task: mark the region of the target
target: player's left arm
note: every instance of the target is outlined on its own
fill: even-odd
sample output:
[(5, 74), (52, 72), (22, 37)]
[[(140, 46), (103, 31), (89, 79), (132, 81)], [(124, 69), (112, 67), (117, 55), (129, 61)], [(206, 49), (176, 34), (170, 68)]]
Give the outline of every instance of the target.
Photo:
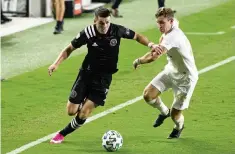
[(145, 36), (138, 33), (135, 33), (134, 37), (132, 38), (135, 40), (139, 43), (143, 45), (147, 46), (152, 49), (155, 44), (153, 42), (149, 41), (149, 39)]
[(119, 25), (119, 33), (121, 38), (131, 39), (135, 40), (139, 43), (143, 45), (147, 46), (152, 49), (152, 48), (154, 44), (153, 42), (149, 41), (150, 40), (146, 37), (140, 34), (139, 34), (132, 30), (125, 27)]

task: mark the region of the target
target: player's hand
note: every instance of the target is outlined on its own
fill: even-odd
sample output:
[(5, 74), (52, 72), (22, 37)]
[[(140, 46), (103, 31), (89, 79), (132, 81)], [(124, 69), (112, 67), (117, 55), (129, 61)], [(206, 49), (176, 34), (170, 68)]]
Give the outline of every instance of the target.
[(152, 52), (152, 56), (159, 56), (164, 53), (164, 52), (163, 48), (159, 45), (153, 45), (152, 47), (151, 54)]
[(59, 67), (57, 65), (53, 64), (49, 66), (48, 71), (48, 73), (51, 77), (52, 73), (53, 72)]
[(141, 63), (140, 64), (140, 59), (139, 58), (135, 60), (134, 59), (133, 66), (135, 69), (139, 67)]

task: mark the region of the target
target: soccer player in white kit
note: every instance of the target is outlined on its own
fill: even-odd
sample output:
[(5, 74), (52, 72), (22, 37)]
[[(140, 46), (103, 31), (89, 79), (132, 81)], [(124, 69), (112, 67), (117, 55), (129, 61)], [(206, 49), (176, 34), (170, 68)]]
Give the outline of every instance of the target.
[[(171, 116), (172, 119), (175, 124), (173, 130), (167, 139), (179, 138), (181, 133), (184, 128), (184, 120), (183, 111), (189, 107), (189, 102), (198, 79), (198, 72), (195, 63), (190, 42), (182, 31), (178, 26), (179, 25), (178, 21), (174, 17), (174, 11), (169, 8), (160, 8), (155, 15), (157, 23), (159, 29), (162, 34), (159, 45), (150, 42), (149, 47), (154, 46), (154, 49), (149, 52), (143, 56), (137, 59), (132, 63), (136, 69), (139, 65), (152, 62), (161, 56), (161, 55), (166, 54), (168, 62), (163, 71), (158, 74), (146, 87), (143, 94), (144, 99), (147, 103), (153, 107), (158, 109), (160, 113), (153, 126), (156, 127), (160, 126), (166, 118)], [(174, 99), (172, 105), (170, 109), (164, 104), (159, 95), (170, 88), (172, 88), (174, 95)]]

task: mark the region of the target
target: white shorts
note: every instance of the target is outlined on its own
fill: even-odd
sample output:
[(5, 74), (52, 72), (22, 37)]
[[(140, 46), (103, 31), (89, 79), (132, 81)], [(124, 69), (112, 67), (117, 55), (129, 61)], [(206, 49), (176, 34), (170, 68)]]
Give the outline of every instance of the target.
[(173, 108), (180, 110), (183, 110), (189, 107), (190, 100), (192, 96), (194, 89), (196, 85), (197, 81), (191, 81), (187, 74), (181, 74), (181, 77), (177, 79), (174, 79), (171, 75), (171, 74), (165, 71), (163, 71), (159, 73), (150, 83), (151, 84), (158, 89), (161, 93), (171, 88), (173, 88), (172, 89), (174, 93), (174, 100), (172, 105), (172, 109)]

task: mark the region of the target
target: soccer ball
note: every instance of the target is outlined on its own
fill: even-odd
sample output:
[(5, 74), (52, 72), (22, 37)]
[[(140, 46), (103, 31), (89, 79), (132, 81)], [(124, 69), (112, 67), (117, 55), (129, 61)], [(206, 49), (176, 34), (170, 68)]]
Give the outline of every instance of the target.
[(113, 152), (118, 150), (122, 147), (123, 143), (123, 139), (120, 133), (114, 130), (110, 130), (105, 133), (104, 134), (102, 138), (102, 144), (105, 149), (109, 152)]

